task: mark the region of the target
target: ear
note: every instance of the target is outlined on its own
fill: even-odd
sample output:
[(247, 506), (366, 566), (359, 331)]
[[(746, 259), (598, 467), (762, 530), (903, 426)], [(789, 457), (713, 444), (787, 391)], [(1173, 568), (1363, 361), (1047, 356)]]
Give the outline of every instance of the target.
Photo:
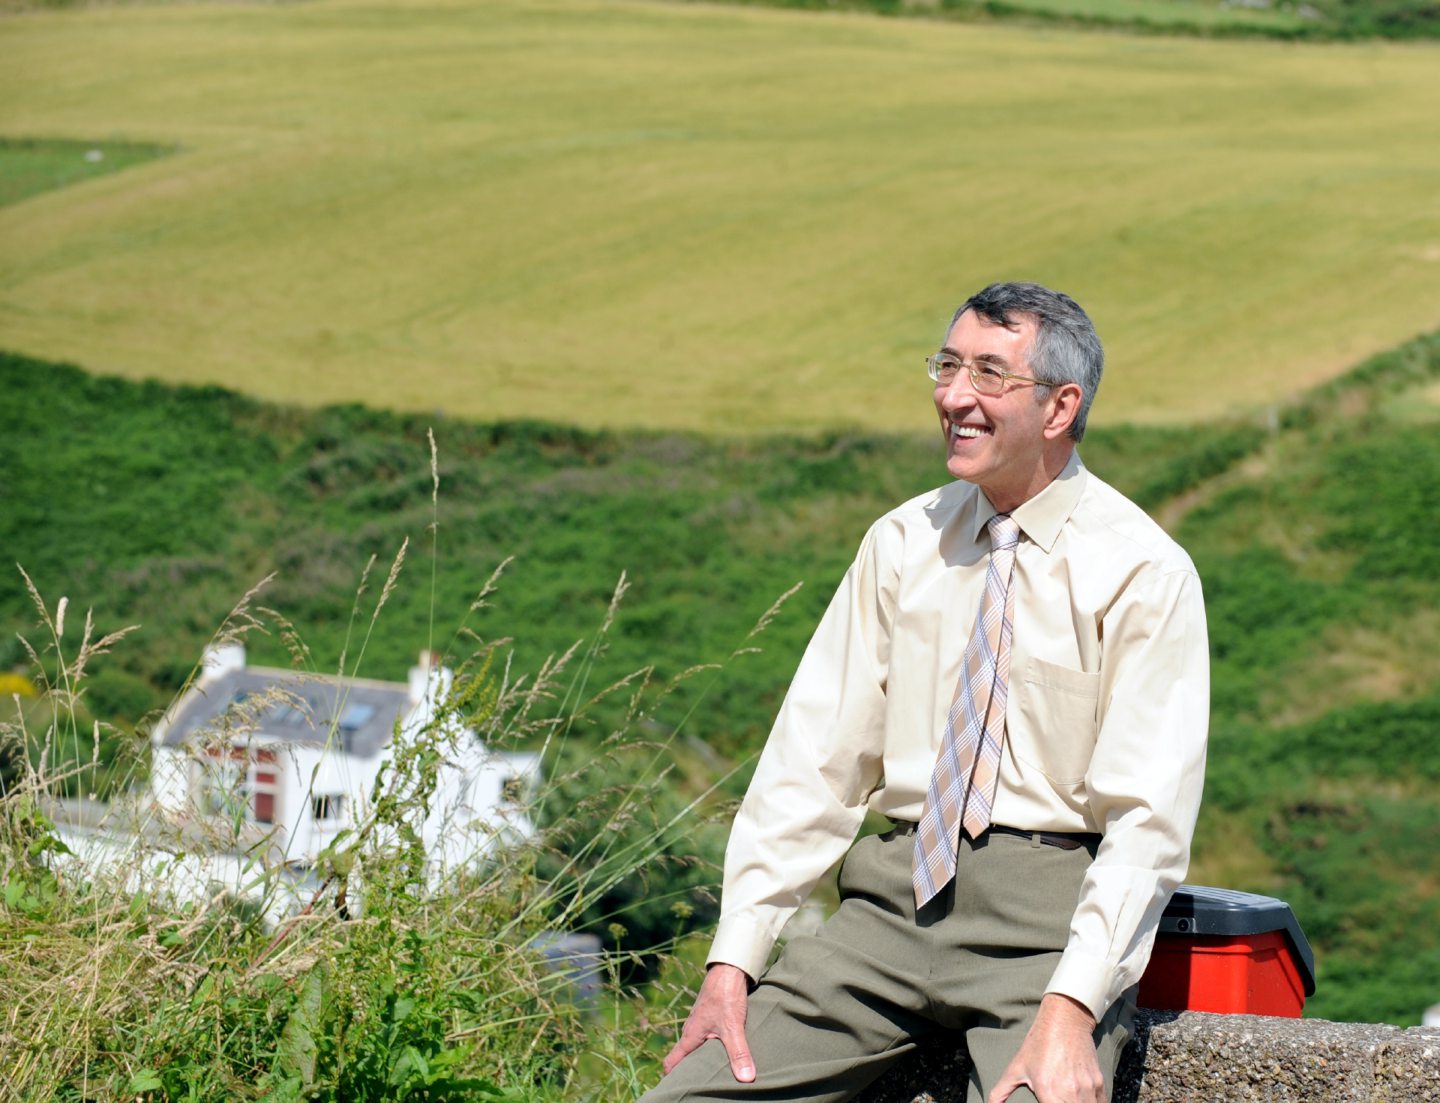
[(1051, 392), (1046, 404), (1046, 414), (1043, 431), (1044, 437), (1048, 440), (1058, 439), (1066, 434), (1080, 411), (1083, 397), (1082, 387), (1075, 383), (1066, 383), (1051, 388)]

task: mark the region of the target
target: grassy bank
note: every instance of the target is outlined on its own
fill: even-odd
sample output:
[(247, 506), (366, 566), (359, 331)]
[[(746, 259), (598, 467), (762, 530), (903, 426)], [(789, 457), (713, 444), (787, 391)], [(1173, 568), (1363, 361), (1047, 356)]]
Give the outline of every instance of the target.
[(1171, 423), (1263, 408), (1435, 324), (1433, 288), (1440, 231), (1431, 196), (1440, 161), (1439, 69), (1430, 50), (1387, 44), (1305, 46), (1149, 38), (726, 7), (567, 0), (333, 2), (299, 5), (159, 5), (32, 13), (5, 20), (0, 132), (19, 137), (128, 137), (181, 153), (0, 208), (0, 321), (9, 348), (121, 375), (228, 385), (273, 400), (319, 405), (341, 401), (484, 420), (530, 418), (593, 427), (747, 431), (922, 431), (925, 393), (895, 386), (933, 347), (955, 299), (995, 278), (1033, 277), (1070, 291), (1093, 312), (1113, 354), (1101, 419)]
[[(597, 623), (623, 570), (632, 582), (595, 673), (608, 679), (653, 662), (660, 682), (695, 663), (727, 659), (776, 597), (803, 581), (759, 642), (762, 653), (739, 656), (688, 719), (676, 745), (684, 785), (703, 788), (758, 747), (803, 645), (867, 523), (881, 511), (942, 478), (938, 445), (925, 438), (867, 435), (715, 441), (684, 435), (595, 433), (551, 425), (439, 423), (441, 556), (424, 553), (431, 516), (424, 421), (352, 407), (309, 412), (263, 404), (222, 391), (139, 386), (11, 356), (0, 362), (0, 384), (28, 401), (4, 408), (0, 461), (9, 481), (0, 543), (29, 569), (42, 592), (94, 603), (101, 631), (138, 621), (140, 633), (94, 667), (86, 704), (121, 726), (106, 754), (128, 744), (124, 732), (173, 691), (219, 616), (256, 577), (278, 571), (265, 601), (303, 628), (318, 654), (338, 653), (360, 567), (373, 552), (386, 561), (406, 535), (415, 538), (410, 564), (368, 654), (371, 675), (397, 679), (429, 637), (432, 610), (465, 609), (496, 562), (516, 555), (489, 607), (468, 625), (486, 642), (512, 636), (515, 670), (535, 670)], [(1432, 744), (1440, 679), (1439, 479), (1440, 338), (1430, 337), (1371, 361), (1277, 414), (1274, 424), (1097, 429), (1082, 449), (1090, 466), (1153, 510), (1193, 552), (1206, 586), (1214, 660), (1213, 754), (1192, 879), (1289, 897), (1320, 954), (1314, 1015), (1411, 1022), (1434, 996), (1427, 986), (1440, 962), (1440, 908), (1426, 842), (1440, 827)], [(34, 614), (17, 576), (0, 577), (0, 619), (32, 637)], [(681, 688), (653, 735), (690, 710), (707, 674)], [(254, 637), (251, 652), (265, 662), (288, 661), (278, 638)], [(5, 667), (24, 659), (13, 641), (0, 656)]]
[(1292, 41), (1356, 40), (1376, 37), (1398, 39), (1432, 39), (1440, 35), (1440, 11), (1427, 0), (1386, 0), (1380, 3), (1333, 0), (1299, 3), (1289, 0), (1244, 4), (1213, 0), (730, 0), (730, 2), (809, 10), (862, 11), (884, 15), (963, 20), (1001, 20), (1057, 27), (1208, 37), (1261, 37)]

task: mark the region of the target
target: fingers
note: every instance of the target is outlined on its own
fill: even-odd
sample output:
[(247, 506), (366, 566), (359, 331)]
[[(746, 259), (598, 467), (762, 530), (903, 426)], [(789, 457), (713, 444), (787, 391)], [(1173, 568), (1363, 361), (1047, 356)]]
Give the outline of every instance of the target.
[(1027, 1087), (1039, 1103), (1106, 1103), (1105, 1083), (1097, 1062), (1094, 1047), (1087, 1038), (1071, 1046), (1060, 1044), (1040, 1045), (1033, 1036), (1028, 1036), (1020, 1050), (1005, 1069), (986, 1097), (986, 1103), (1006, 1103), (1018, 1087)]
[(678, 1066), (682, 1059), (698, 1047), (698, 1042), (690, 1042), (683, 1032), (681, 1038), (669, 1052), (662, 1062), (663, 1075), (668, 1075)]
[(986, 1103), (1005, 1103), (1019, 1086), (1028, 1087), (1040, 1103), (1108, 1103), (1103, 1078), (1092, 1079), (1083, 1072), (1063, 1070), (1042, 1072), (1032, 1077), (1024, 1072), (1007, 1070), (986, 1097)]
[(756, 1078), (755, 1064), (743, 1029), (747, 1012), (749, 979), (744, 972), (732, 966), (715, 965), (708, 971), (695, 1005), (682, 1030), (680, 1038), (663, 1062), (663, 1072), (668, 1075), (685, 1058), (709, 1039), (719, 1039), (726, 1050), (732, 1075), (738, 1082), (749, 1083)]
[(995, 1085), (987, 1097), (986, 1103), (1005, 1103), (1014, 1091), (1025, 1082), (1023, 1078), (1015, 1076), (1007, 1072)]
[(1031, 1077), (1022, 1073), (1007, 1072), (995, 1085), (986, 1097), (986, 1103), (1005, 1103), (1019, 1086), (1028, 1087), (1040, 1103), (1108, 1103), (1103, 1080), (1093, 1081), (1082, 1075), (1070, 1075), (1062, 1074)]
[(756, 1072), (754, 1063), (743, 1028), (705, 1033), (690, 1030), (688, 1025), (683, 1031), (680, 1038), (662, 1062), (663, 1074), (668, 1075), (688, 1055), (698, 1049), (703, 1042), (712, 1038), (720, 1040), (727, 1053), (732, 1074), (737, 1081), (744, 1083), (754, 1082)]
[(665, 1054), (665, 1060), (661, 1062), (660, 1066), (665, 1076), (669, 1076), (687, 1055), (694, 1052), (694, 1045), (685, 1045), (684, 1036), (671, 1047), (670, 1053)]
[(738, 1082), (749, 1083), (754, 1081), (756, 1073), (754, 1064), (743, 1029), (743, 1027), (733, 1032), (729, 1038), (722, 1037), (721, 1040), (727, 1051), (732, 1074)]

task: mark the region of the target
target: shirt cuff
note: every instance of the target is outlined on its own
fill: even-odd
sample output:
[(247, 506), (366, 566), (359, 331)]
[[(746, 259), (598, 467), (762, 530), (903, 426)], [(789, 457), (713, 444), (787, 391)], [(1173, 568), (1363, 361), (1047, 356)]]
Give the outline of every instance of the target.
[(776, 937), (767, 925), (743, 916), (721, 918), (706, 961), (707, 965), (722, 963), (740, 968), (754, 981), (758, 980), (763, 972)]
[(1065, 951), (1046, 988), (1046, 993), (1056, 993), (1070, 997), (1087, 1007), (1099, 1023), (1116, 997), (1110, 992), (1115, 972), (1114, 963), (1078, 951), (1072, 947)]

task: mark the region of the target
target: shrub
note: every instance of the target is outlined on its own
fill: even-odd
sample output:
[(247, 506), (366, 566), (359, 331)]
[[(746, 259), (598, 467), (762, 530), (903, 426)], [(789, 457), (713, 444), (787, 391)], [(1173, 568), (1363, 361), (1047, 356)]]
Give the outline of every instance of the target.
[[(312, 896), (300, 911), (272, 927), (266, 921), (286, 882), (284, 871), (255, 858), (249, 874), (258, 898), (177, 899), (162, 876), (147, 876), (142, 858), (106, 870), (75, 864), (46, 810), (76, 772), (26, 768), (0, 795), (0, 921), (11, 935), (0, 949), (0, 979), (10, 1010), (0, 1025), (0, 1076), (10, 1090), (29, 1100), (271, 1100), (346, 1101), (467, 1098), (517, 1101), (633, 1096), (653, 1027), (645, 1015), (625, 1017), (594, 1038), (570, 977), (545, 961), (549, 933), (594, 921), (626, 927), (625, 954), (606, 971), (604, 1001), (618, 1010), (635, 1000), (615, 980), (632, 960), (656, 972), (668, 951), (641, 938), (674, 939), (677, 902), (705, 899), (708, 870), (689, 866), (682, 894), (656, 893), (651, 863), (676, 857), (696, 828), (697, 801), (674, 797), (663, 768), (664, 747), (614, 733), (609, 761), (631, 764), (642, 749), (653, 769), (625, 767), (607, 776), (601, 802), (584, 795), (594, 762), (582, 762), (539, 799), (552, 807), (583, 808), (585, 833), (550, 830), (480, 866), (451, 872), (438, 882), (416, 826), (430, 807), (441, 766), (475, 730), (495, 741), (541, 740), (559, 748), (583, 711), (577, 701), (599, 641), (571, 673), (565, 657), (526, 680), (495, 674), (495, 647), (480, 646), (422, 731), (397, 738), (363, 820), (322, 855)], [(30, 747), (72, 724), (87, 663), (119, 640), (84, 636), (77, 652), (66, 652), (63, 619), (36, 596), (59, 675), (48, 680), (49, 728), (36, 733), (23, 716), (0, 732), (0, 743)], [(243, 601), (225, 631), (240, 635), (265, 623)]]

